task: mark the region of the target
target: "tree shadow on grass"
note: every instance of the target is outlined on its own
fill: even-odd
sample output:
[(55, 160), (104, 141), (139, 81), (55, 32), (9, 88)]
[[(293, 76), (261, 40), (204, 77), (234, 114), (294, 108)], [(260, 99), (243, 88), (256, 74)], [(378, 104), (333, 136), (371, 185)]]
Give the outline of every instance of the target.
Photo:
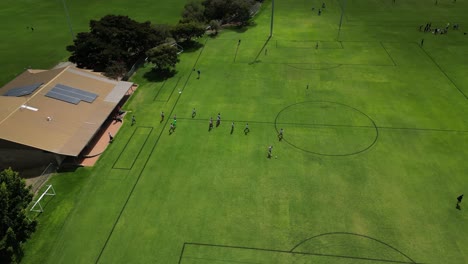
[(178, 72), (174, 69), (166, 69), (162, 70), (158, 69), (151, 69), (153, 70), (147, 72), (142, 76), (147, 80), (153, 82), (160, 82), (168, 79), (174, 76)]
[(207, 36), (213, 39), (217, 38), (219, 36), (219, 32), (217, 33), (210, 33), (206, 34), (209, 35)]
[(237, 33), (243, 33), (247, 31), (249, 29), (253, 28), (257, 26), (257, 23), (253, 21), (250, 21), (246, 24), (228, 24), (223, 26), (223, 29), (233, 31)]
[(186, 40), (188, 41), (185, 41), (178, 44), (183, 48), (184, 52), (188, 53), (189, 52), (194, 52), (198, 50), (204, 46), (202, 43), (196, 41), (190, 40)]

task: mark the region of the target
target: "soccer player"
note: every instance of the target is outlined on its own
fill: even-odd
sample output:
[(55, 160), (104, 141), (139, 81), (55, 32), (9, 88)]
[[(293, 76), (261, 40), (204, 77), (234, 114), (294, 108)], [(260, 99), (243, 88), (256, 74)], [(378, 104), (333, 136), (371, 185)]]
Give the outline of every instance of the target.
[(170, 134), (174, 131), (174, 127), (173, 123), (170, 124), (170, 128), (169, 132)]

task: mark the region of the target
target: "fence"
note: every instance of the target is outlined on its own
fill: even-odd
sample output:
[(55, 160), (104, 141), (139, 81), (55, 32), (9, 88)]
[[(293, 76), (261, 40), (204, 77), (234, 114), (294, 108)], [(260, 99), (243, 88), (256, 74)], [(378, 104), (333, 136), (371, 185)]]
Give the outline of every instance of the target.
[(57, 167), (55, 164), (51, 163), (50, 163), (41, 174), (40, 177), (39, 175), (31, 186), (31, 191), (35, 194), (52, 175), (57, 172)]
[(122, 78), (122, 80), (127, 81), (135, 72), (135, 71), (145, 63), (147, 59), (147, 57), (143, 57), (137, 60), (137, 61), (131, 68)]

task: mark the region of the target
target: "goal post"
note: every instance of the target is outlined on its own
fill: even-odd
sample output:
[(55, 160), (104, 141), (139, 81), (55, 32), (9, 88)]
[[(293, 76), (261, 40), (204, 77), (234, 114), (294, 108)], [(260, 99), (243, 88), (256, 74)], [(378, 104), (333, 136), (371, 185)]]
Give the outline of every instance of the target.
[(183, 47), (175, 42), (171, 44), (171, 46), (176, 47), (178, 51), (177, 52), (178, 55), (182, 53), (183, 53), (184, 50)]
[(41, 200), (42, 200), (44, 196), (55, 196), (56, 194), (54, 189), (52, 185), (46, 185), (47, 187), (46, 189), (41, 195), (34, 203), (30, 210), (30, 211), (42, 213), (43, 212), (43, 208), (41, 204)]

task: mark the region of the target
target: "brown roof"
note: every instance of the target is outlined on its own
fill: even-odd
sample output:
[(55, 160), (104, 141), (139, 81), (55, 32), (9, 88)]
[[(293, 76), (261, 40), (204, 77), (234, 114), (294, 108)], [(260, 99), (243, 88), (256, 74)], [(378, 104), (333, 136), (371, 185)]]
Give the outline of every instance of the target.
[[(0, 95), (4, 94), (12, 88), (25, 86), (35, 83), (44, 83), (31, 94), (18, 97), (0, 96), (0, 135), (2, 139), (63, 155), (78, 156), (132, 85), (130, 82), (115, 81), (94, 73), (69, 66), (64, 68), (43, 71), (39, 70), (29, 70), (23, 73), (0, 89)], [(92, 103), (81, 101), (77, 105), (44, 96), (57, 84), (61, 84), (99, 95)]]

